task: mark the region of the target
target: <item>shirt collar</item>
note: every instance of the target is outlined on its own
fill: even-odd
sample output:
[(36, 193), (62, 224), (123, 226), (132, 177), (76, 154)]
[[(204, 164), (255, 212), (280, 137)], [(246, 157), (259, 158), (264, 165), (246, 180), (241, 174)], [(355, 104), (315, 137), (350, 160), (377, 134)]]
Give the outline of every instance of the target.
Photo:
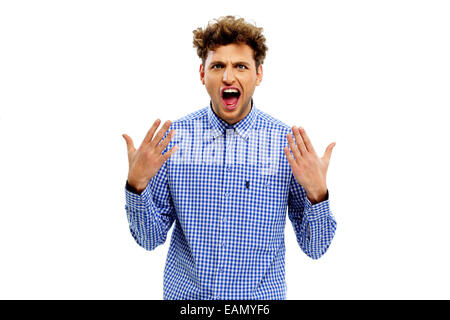
[(211, 130), (210, 138), (216, 138), (220, 136), (224, 133), (226, 129), (234, 129), (240, 137), (241, 136), (244, 140), (248, 140), (252, 127), (255, 125), (258, 113), (258, 110), (256, 109), (252, 98), (251, 102), (252, 106), (250, 111), (244, 119), (233, 125), (227, 123), (216, 115), (212, 109), (211, 101), (208, 110), (208, 119)]

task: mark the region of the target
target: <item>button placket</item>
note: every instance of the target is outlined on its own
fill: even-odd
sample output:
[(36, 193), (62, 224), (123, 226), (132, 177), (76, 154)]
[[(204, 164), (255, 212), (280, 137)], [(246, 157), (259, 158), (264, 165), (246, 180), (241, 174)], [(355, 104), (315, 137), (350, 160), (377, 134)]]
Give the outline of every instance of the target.
[[(226, 277), (226, 261), (225, 257), (227, 256), (225, 251), (227, 248), (226, 244), (227, 226), (227, 214), (231, 205), (230, 199), (234, 191), (229, 187), (232, 180), (234, 154), (233, 149), (233, 130), (227, 129), (224, 136), (224, 154), (223, 173), (222, 177), (223, 189), (222, 194), (223, 194), (221, 210), (219, 218), (219, 236), (217, 239), (217, 244), (218, 254), (216, 274), (215, 278), (216, 288), (218, 283), (222, 283)], [(217, 298), (219, 298), (220, 292), (217, 292)]]

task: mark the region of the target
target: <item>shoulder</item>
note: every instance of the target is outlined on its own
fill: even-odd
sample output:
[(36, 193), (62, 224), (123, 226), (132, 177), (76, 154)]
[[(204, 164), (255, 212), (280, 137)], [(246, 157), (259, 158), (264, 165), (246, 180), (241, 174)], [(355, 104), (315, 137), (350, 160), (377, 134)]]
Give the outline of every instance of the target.
[(186, 128), (191, 127), (194, 123), (199, 122), (205, 121), (207, 118), (207, 107), (203, 108), (195, 111), (182, 117), (172, 121), (172, 126), (174, 129), (177, 128)]
[(282, 132), (287, 134), (290, 130), (290, 126), (289, 126), (280, 120), (263, 111), (260, 109), (258, 109), (258, 120), (257, 125), (258, 129), (265, 129), (278, 130)]

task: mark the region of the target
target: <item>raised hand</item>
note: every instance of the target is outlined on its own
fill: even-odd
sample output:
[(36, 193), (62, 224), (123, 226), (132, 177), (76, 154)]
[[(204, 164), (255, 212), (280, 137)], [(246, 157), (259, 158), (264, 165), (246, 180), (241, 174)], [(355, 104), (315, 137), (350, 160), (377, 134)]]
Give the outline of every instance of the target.
[(177, 150), (177, 144), (173, 147), (162, 156), (163, 151), (167, 146), (174, 135), (175, 131), (171, 130), (165, 139), (161, 140), (171, 125), (171, 120), (166, 121), (153, 139), (154, 134), (161, 123), (160, 119), (157, 119), (147, 133), (139, 148), (136, 150), (130, 137), (125, 134), (122, 135), (126, 142), (128, 154), (129, 167), (128, 180), (128, 184), (140, 193), (146, 188), (148, 183), (157, 173), (166, 160)]
[[(287, 138), (289, 145), (285, 147), (284, 151), (292, 170), (294, 176), (297, 182), (305, 188), (309, 200), (313, 204), (323, 201), (326, 197), (327, 192), (326, 177), (332, 151), (336, 143), (332, 143), (327, 147), (323, 157), (319, 159), (304, 129), (293, 126), (292, 128), (292, 132), (295, 138), (295, 142), (290, 132), (287, 134)], [(292, 151), (291, 155), (289, 147)]]

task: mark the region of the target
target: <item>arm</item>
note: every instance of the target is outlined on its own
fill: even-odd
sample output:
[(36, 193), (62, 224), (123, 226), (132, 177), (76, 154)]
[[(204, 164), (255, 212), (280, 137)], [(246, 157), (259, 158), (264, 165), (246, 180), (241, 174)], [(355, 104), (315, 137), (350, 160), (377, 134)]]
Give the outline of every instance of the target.
[(145, 189), (139, 195), (128, 183), (125, 189), (126, 203), (125, 207), (130, 231), (133, 237), (138, 244), (147, 250), (152, 250), (165, 242), (169, 230), (174, 220), (175, 214), (175, 210), (168, 186), (167, 173), (167, 167), (165, 163), (159, 171), (156, 176), (152, 178)]
[(323, 157), (318, 157), (311, 142), (304, 129), (293, 126), (292, 131), (293, 135), (289, 133), (287, 137), (290, 149), (287, 146), (284, 151), (292, 170), (293, 176), (291, 179), (288, 198), (288, 211), (289, 217), (294, 227), (298, 242), (302, 250), (310, 257), (314, 259), (320, 258), (327, 250), (334, 236), (336, 228), (336, 222), (329, 209), (328, 190), (326, 183), (326, 177), (332, 150), (336, 143), (330, 144), (327, 148)]
[(325, 200), (316, 204), (312, 205), (307, 196), (305, 189), (292, 177), (290, 185), (288, 200), (288, 216), (293, 226), (297, 241), (303, 252), (313, 259), (318, 259), (326, 252), (334, 236), (337, 224), (330, 210), (328, 196), (328, 192)]
[(132, 139), (128, 136), (124, 134), (123, 136), (126, 142), (129, 162), (129, 170), (127, 183), (125, 188), (127, 217), (131, 233), (136, 242), (147, 250), (152, 250), (159, 245), (164, 243), (168, 232), (174, 220), (175, 214), (174, 206), (169, 189), (167, 171), (167, 159), (176, 151), (177, 145), (167, 151), (169, 143), (174, 134), (174, 130), (168, 132), (171, 122), (167, 121), (153, 139), (153, 136), (160, 123), (160, 119), (156, 120), (144, 139), (140, 147), (135, 149)]

